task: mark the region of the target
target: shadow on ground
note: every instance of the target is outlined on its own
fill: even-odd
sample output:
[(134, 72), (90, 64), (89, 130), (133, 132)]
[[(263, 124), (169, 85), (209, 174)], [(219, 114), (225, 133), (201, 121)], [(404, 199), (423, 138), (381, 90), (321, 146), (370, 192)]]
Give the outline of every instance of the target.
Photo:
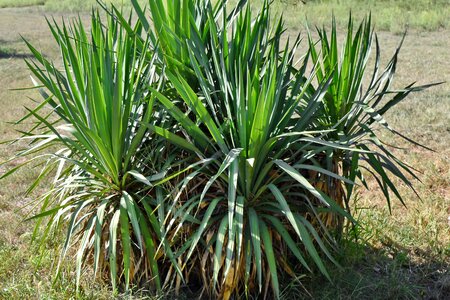
[(284, 299), (297, 299), (301, 297), (307, 299), (387, 299), (416, 299), (439, 300), (450, 299), (450, 268), (448, 258), (437, 258), (420, 249), (407, 249), (391, 240), (385, 240), (379, 246), (375, 247), (352, 241), (345, 241), (338, 261), (343, 268), (330, 265), (328, 267), (333, 282), (329, 282), (324, 276), (315, 275), (302, 279), (302, 284), (293, 282), (285, 288)]
[(16, 50), (8, 48), (4, 49), (5, 48), (0, 48), (0, 59), (7, 59), (11, 58), (22, 59), (31, 58), (34, 56), (28, 53), (18, 53)]
[(4, 59), (15, 58), (19, 59), (32, 58), (33, 56), (29, 53), (23, 53), (14, 47), (13, 44), (15, 44), (18, 42), (13, 42), (0, 39), (0, 59)]

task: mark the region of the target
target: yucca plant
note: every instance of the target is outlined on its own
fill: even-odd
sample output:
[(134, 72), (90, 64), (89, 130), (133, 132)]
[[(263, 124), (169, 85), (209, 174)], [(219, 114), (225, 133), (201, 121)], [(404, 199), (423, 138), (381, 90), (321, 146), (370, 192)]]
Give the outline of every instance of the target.
[[(314, 247), (319, 245), (325, 254), (330, 254), (319, 236), (331, 240), (327, 230), (338, 226), (338, 234), (342, 231), (343, 216), (349, 217), (349, 202), (357, 178), (365, 184), (362, 170), (367, 169), (377, 180), (390, 206), (390, 190), (404, 203), (388, 172), (413, 187), (404, 172), (416, 178), (413, 169), (395, 157), (392, 152), (381, 143), (374, 132), (374, 125), (379, 124), (396, 133), (381, 116), (411, 92), (422, 90), (430, 86), (410, 86), (395, 92), (389, 89), (396, 67), (398, 50), (385, 70), (379, 75), (379, 47), (377, 42), (377, 57), (370, 84), (364, 93), (362, 87), (372, 43), (373, 28), (370, 17), (362, 22), (354, 37), (351, 17), (342, 57), (338, 58), (336, 26), (333, 22), (331, 39), (324, 30), (319, 30), (321, 58), (309, 34), (309, 52), (315, 67), (311, 76), (318, 80), (318, 88), (312, 88), (305, 72), (306, 61), (297, 69), (292, 61), (295, 47), (282, 49), (280, 39), (283, 30), (282, 21), (270, 32), (269, 4), (265, 3), (261, 12), (256, 19), (252, 19), (250, 9), (238, 12), (235, 20), (209, 18), (211, 39), (207, 40), (194, 39), (187, 42), (191, 66), (200, 84), (198, 88), (189, 83), (180, 72), (167, 71), (167, 76), (188, 109), (183, 111), (173, 105), (178, 99), (158, 94), (158, 99), (179, 123), (186, 140), (172, 140), (173, 143), (183, 147), (204, 163), (180, 183), (175, 199), (182, 202), (180, 195), (187, 190), (184, 217), (193, 214), (199, 227), (193, 234), (186, 237), (184, 264), (189, 268), (186, 277), (192, 272), (196, 254), (205, 287), (212, 273), (213, 287), (221, 297), (227, 298), (232, 294), (255, 288), (261, 292), (262, 282), (271, 282), (275, 297), (279, 296), (278, 269), (293, 274), (286, 250), (308, 268), (302, 257), (297, 256), (302, 248), (310, 254), (325, 275), (326, 271)], [(169, 223), (186, 223), (185, 217), (180, 222), (174, 217)], [(305, 233), (314, 236), (317, 244), (305, 237)], [(171, 135), (160, 127), (159, 132), (165, 136)], [(324, 225), (321, 211), (328, 217)], [(262, 277), (262, 273), (270, 274), (270, 279)]]
[[(29, 141), (28, 146), (12, 159), (29, 158), (23, 165), (35, 162), (42, 167), (41, 173), (28, 192), (32, 191), (46, 176), (54, 175), (54, 179), (47, 191), (38, 200), (41, 212), (31, 218), (38, 219), (35, 235), (43, 242), (51, 238), (53, 232), (65, 228), (66, 239), (61, 251), (62, 260), (71, 246), (76, 245), (77, 287), (84, 265), (92, 263), (96, 274), (109, 273), (114, 289), (123, 283), (127, 289), (130, 283), (153, 278), (152, 284), (157, 288), (161, 287), (157, 259), (171, 257), (161, 253), (167, 250), (164, 246), (158, 250), (161, 240), (160, 224), (152, 212), (156, 205), (150, 192), (151, 182), (162, 176), (157, 174), (170, 164), (170, 157), (165, 155), (165, 142), (151, 134), (148, 126), (163, 118), (162, 113), (154, 114), (154, 98), (149, 88), (159, 89), (161, 81), (154, 65), (155, 56), (142, 55), (139, 51), (136, 35), (140, 34), (142, 27), (138, 22), (133, 29), (134, 34), (129, 34), (112, 15), (104, 22), (98, 12), (92, 12), (91, 29), (88, 33), (79, 19), (70, 25), (49, 22), (50, 29), (61, 51), (61, 68), (57, 67), (27, 42), (35, 60), (27, 61), (43, 100), (23, 118), (18, 123), (33, 119), (36, 125), (24, 132), (19, 141)], [(1, 177), (9, 176), (19, 168), (15, 168)], [(46, 223), (43, 231), (38, 230), (41, 223)]]
[[(137, 15), (145, 30), (150, 37), (151, 46), (158, 54), (160, 61), (164, 63), (165, 67), (173, 72), (178, 72), (182, 74), (191, 85), (197, 84), (195, 75), (190, 64), (189, 52), (186, 43), (189, 40), (199, 40), (204, 43), (211, 38), (209, 21), (212, 19), (217, 20), (223, 12), (227, 1), (223, 0), (219, 0), (212, 2), (208, 0), (182, 0), (178, 1), (166, 0), (149, 0), (147, 5), (143, 8), (137, 0), (131, 0), (132, 4)], [(239, 0), (232, 12), (226, 17), (230, 21), (242, 7), (246, 0)], [(128, 27), (128, 22), (122, 18), (123, 26)], [(148, 11), (152, 20), (150, 22), (146, 15)]]
[[(415, 176), (413, 169), (401, 161), (376, 137), (375, 126), (381, 126), (397, 134), (382, 117), (385, 112), (412, 92), (429, 87), (412, 85), (397, 91), (390, 89), (397, 62), (398, 50), (384, 71), (379, 70), (379, 45), (375, 37), (377, 52), (374, 70), (366, 68), (374, 37), (370, 17), (364, 20), (354, 35), (351, 18), (341, 57), (338, 52), (337, 29), (333, 21), (330, 38), (325, 30), (318, 30), (319, 42), (315, 44), (310, 33), (308, 47), (298, 64), (294, 61), (301, 40), (283, 42), (284, 25), (282, 19), (272, 22), (270, 11), (271, 1), (265, 0), (257, 15), (242, 0), (228, 13), (227, 1), (191, 0), (173, 1), (149, 0), (148, 11), (132, 0), (137, 21), (114, 7), (105, 7), (107, 21), (97, 12), (92, 13), (92, 29), (87, 33), (79, 19), (70, 26), (48, 23), (61, 51), (62, 62), (60, 69), (27, 42), (36, 60), (27, 62), (43, 100), (17, 123), (33, 119), (36, 123), (17, 140), (30, 143), (12, 159), (27, 158), (26, 162), (3, 175), (9, 176), (25, 165), (36, 162), (43, 170), (27, 192), (33, 191), (47, 176), (55, 176), (49, 188), (37, 201), (41, 212), (31, 218), (39, 220), (34, 234), (44, 242), (60, 229), (67, 230), (61, 256), (61, 262), (73, 244), (76, 248), (77, 286), (84, 266), (92, 265), (95, 273), (110, 279), (114, 288), (129, 289), (131, 283), (149, 281), (157, 291), (173, 286), (178, 292), (182, 284), (198, 287), (200, 295), (223, 298), (260, 296), (280, 298), (281, 281), (315, 267), (331, 280), (325, 268), (325, 257), (337, 264), (331, 255), (336, 246), (334, 228), (341, 231), (344, 217), (353, 222), (348, 203), (357, 179), (364, 184), (363, 169), (373, 174), (390, 204), (390, 190), (403, 201), (388, 172), (412, 187), (407, 175)], [(362, 88), (367, 74), (369, 83), (367, 88)]]
[[(322, 111), (318, 118), (320, 124), (319, 128), (334, 129), (326, 135), (326, 140), (348, 144), (352, 149), (335, 149), (321, 158), (321, 165), (333, 173), (341, 174), (353, 182), (358, 179), (367, 187), (363, 175), (362, 169), (374, 176), (387, 201), (389, 208), (391, 207), (390, 194), (391, 192), (404, 204), (402, 197), (390, 176), (397, 178), (415, 191), (409, 178), (418, 179), (413, 168), (397, 158), (389, 147), (379, 139), (376, 129), (380, 128), (385, 129), (398, 136), (405, 138), (412, 143), (417, 144), (390, 127), (383, 116), (388, 110), (407, 97), (410, 93), (421, 91), (434, 85), (415, 86), (413, 83), (400, 90), (392, 90), (391, 86), (393, 81), (397, 65), (398, 57), (404, 37), (385, 69), (381, 70), (380, 61), (380, 47), (375, 34), (376, 50), (374, 68), (369, 67), (368, 63), (372, 49), (374, 34), (370, 15), (362, 20), (355, 33), (353, 20), (350, 14), (347, 30), (347, 36), (342, 45), (342, 51), (338, 50), (339, 45), (335, 20), (333, 19), (330, 34), (325, 28), (321, 29), (317, 28), (318, 42), (314, 41), (310, 32), (308, 32), (310, 50), (312, 61), (317, 67), (317, 80), (319, 84), (331, 74), (332, 80), (324, 97)], [(345, 190), (342, 181), (329, 178), (325, 180), (317, 176), (310, 179), (314, 184), (325, 192), (338, 203), (349, 211), (349, 202), (354, 188), (354, 184), (346, 184)], [(327, 225), (341, 228), (343, 219), (327, 214)]]
[[(232, 295), (268, 293), (264, 288), (270, 281), (274, 297), (280, 297), (279, 271), (293, 275), (298, 262), (305, 270), (310, 268), (305, 258), (305, 251), (324, 274), (328, 276), (317, 247), (332, 260), (328, 247), (334, 243), (324, 226), (313, 227), (305, 215), (317, 216), (319, 211), (333, 211), (345, 215), (344, 210), (325, 194), (313, 187), (305, 176), (311, 170), (345, 181), (349, 181), (320, 167), (311, 158), (327, 149), (346, 148), (347, 145), (327, 142), (320, 138), (328, 131), (316, 131), (314, 124), (330, 79), (326, 81), (315, 90), (309, 87), (315, 73), (306, 77), (307, 56), (299, 68), (295, 67), (294, 58), (299, 41), (283, 46), (281, 40), (284, 29), (281, 19), (272, 29), (269, 14), (269, 3), (265, 2), (260, 13), (253, 19), (250, 7), (238, 13), (236, 19), (228, 23), (228, 19), (216, 20), (210, 10), (208, 23), (210, 27), (209, 45), (197, 39), (187, 41), (190, 62), (200, 86), (193, 88), (180, 72), (165, 71), (169, 82), (177, 91), (169, 96), (153, 90), (159, 101), (179, 124), (177, 132), (155, 126), (155, 131), (189, 153), (193, 165), (185, 167), (190, 172), (179, 183), (174, 195), (173, 212), (168, 216), (166, 230), (181, 230), (179, 224), (183, 224), (184, 252), (179, 252), (183, 262), (185, 280), (197, 276), (206, 291), (216, 290), (216, 295), (227, 300)], [(181, 100), (185, 106), (173, 104)]]

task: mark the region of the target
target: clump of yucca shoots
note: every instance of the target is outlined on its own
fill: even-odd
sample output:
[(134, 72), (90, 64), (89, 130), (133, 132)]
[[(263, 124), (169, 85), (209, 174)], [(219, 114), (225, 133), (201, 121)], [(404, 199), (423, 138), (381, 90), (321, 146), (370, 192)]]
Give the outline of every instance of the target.
[[(62, 55), (62, 72), (28, 43), (36, 60), (27, 62), (43, 99), (20, 121), (34, 119), (36, 124), (18, 139), (31, 142), (12, 159), (29, 158), (24, 165), (35, 162), (44, 168), (30, 188), (29, 193), (46, 177), (55, 176), (54, 181), (38, 201), (41, 209), (33, 218), (38, 220), (35, 238), (44, 242), (62, 230), (66, 230), (66, 242), (61, 247), (61, 263), (71, 247), (76, 247), (77, 287), (85, 267), (93, 267), (96, 273), (110, 280), (115, 292), (147, 282), (156, 293), (172, 287), (177, 293), (184, 287), (191, 287), (199, 296), (226, 299), (258, 296), (280, 298), (283, 284), (302, 273), (317, 270), (330, 280), (325, 264), (326, 259), (334, 263), (333, 252), (338, 246), (336, 236), (342, 232), (344, 221), (354, 222), (349, 205), (356, 182), (366, 186), (362, 170), (374, 175), (390, 206), (390, 192), (403, 201), (391, 177), (396, 177), (412, 188), (408, 175), (416, 177), (413, 169), (401, 161), (378, 139), (374, 127), (379, 126), (399, 135), (383, 118), (384, 113), (411, 93), (429, 87), (410, 85), (400, 90), (390, 90), (397, 63), (398, 49), (385, 69), (380, 69), (379, 45), (376, 38), (375, 68), (368, 71), (367, 65), (374, 35), (370, 17), (364, 19), (354, 34), (351, 17), (343, 50), (339, 56), (336, 24), (332, 23), (331, 35), (318, 29), (319, 43), (311, 38), (298, 65), (295, 61), (301, 39), (283, 42), (283, 19), (271, 20), (271, 2), (266, 0), (256, 14), (244, 0), (230, 10), (224, 0), (150, 0), (145, 9), (132, 0), (138, 19), (134, 22), (117, 9), (104, 7), (108, 16), (106, 23), (97, 12), (92, 12), (92, 28), (88, 33), (79, 21), (72, 26), (49, 24)], [(18, 170), (20, 166), (6, 173), (4, 178)], [(366, 75), (370, 84), (362, 86)]]

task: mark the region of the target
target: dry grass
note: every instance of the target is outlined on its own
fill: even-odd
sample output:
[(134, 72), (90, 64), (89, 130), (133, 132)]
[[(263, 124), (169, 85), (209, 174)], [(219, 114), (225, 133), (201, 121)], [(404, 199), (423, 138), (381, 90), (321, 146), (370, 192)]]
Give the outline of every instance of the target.
[[(328, 21), (333, 13), (337, 18), (337, 23), (345, 27), (349, 9), (357, 17), (361, 17), (371, 11), (378, 29), (398, 33), (402, 32), (407, 28), (423, 31), (431, 31), (450, 28), (450, 2), (446, 0), (325, 0), (275, 0), (273, 6), (279, 13), (283, 13), (288, 27), (293, 28), (300, 28), (305, 24), (307, 19), (314, 24), (321, 24)], [(47, 11), (87, 11), (96, 5), (97, 0), (0, 0), (0, 7), (15, 7), (38, 6)], [(130, 0), (101, 0), (105, 2), (120, 5), (130, 6)], [(250, 0), (253, 5), (258, 6), (263, 0)], [(233, 4), (239, 0), (228, 0)], [(149, 0), (140, 0), (141, 3), (145, 3)]]
[[(434, 31), (440, 29), (450, 28), (450, 2), (446, 0), (416, 0), (412, 1), (406, 0), (275, 0), (273, 5), (278, 12), (283, 14), (287, 27), (299, 29), (308, 21), (314, 25), (320, 25), (329, 21), (334, 14), (338, 25), (345, 28), (347, 24), (347, 17), (350, 10), (355, 17), (360, 18), (371, 12), (377, 28), (383, 30), (398, 33), (402, 32), (407, 28), (423, 31)], [(254, 6), (258, 6), (263, 1), (250, 1)], [(231, 2), (237, 2), (237, 0), (231, 0)]]
[[(444, 298), (450, 295), (449, 263), (450, 247), (450, 226), (448, 222), (450, 203), (450, 84), (446, 83), (426, 92), (415, 95), (394, 109), (387, 117), (393, 127), (437, 151), (430, 152), (417, 147), (397, 151), (399, 155), (420, 170), (423, 183), (416, 184), (421, 200), (408, 190), (401, 189), (407, 196), (408, 210), (395, 202), (390, 217), (386, 204), (375, 187), (370, 191), (362, 191), (354, 208), (363, 227), (358, 229), (359, 237), (357, 244), (349, 238), (345, 241), (341, 261), (347, 267), (342, 271), (334, 270), (336, 281), (334, 285), (329, 284), (319, 277), (314, 277), (305, 285), (311, 295), (293, 281), (286, 289), (285, 296), (302, 294), (306, 297), (355, 299), (378, 298)], [(22, 222), (25, 212), (19, 209), (29, 200), (22, 196), (26, 186), (36, 174), (36, 170), (30, 169), (1, 182), (0, 188), (0, 299), (58, 299), (74, 297), (74, 278), (69, 268), (52, 287), (51, 267), (55, 258), (50, 251), (42, 256), (41, 262), (34, 246), (30, 246), (30, 234), (33, 226), (32, 222)], [(8, 55), (0, 55), (0, 132), (2, 141), (15, 137), (14, 127), (6, 122), (17, 120), (25, 112), (23, 105), (32, 105), (30, 98), (38, 97), (34, 91), (11, 91), (10, 89), (30, 86), (29, 73), (23, 61), (27, 54), (19, 33), (51, 57), (57, 58), (58, 54), (46, 25), (43, 11), (36, 8), (0, 9), (0, 49), (8, 49)], [(405, 41), (398, 69), (397, 88), (418, 79), (419, 84), (444, 80), (450, 83), (450, 29), (430, 32), (411, 31)], [(108, 289), (86, 280), (83, 284), (84, 294), (80, 297), (88, 299), (109, 298)], [(392, 53), (399, 40), (399, 36), (386, 32), (380, 32), (379, 37), (386, 58)], [(9, 157), (18, 146), (4, 146), (0, 147), (0, 162)], [(67, 14), (57, 13), (55, 17), (72, 17)], [(55, 245), (45, 245), (50, 250)], [(407, 145), (401, 141), (397, 141), (399, 145)], [(6, 170), (0, 168), (0, 174)]]
[(0, 3), (0, 8), (9, 7), (23, 7), (30, 6), (43, 5), (45, 4), (45, 0), (1, 0)]

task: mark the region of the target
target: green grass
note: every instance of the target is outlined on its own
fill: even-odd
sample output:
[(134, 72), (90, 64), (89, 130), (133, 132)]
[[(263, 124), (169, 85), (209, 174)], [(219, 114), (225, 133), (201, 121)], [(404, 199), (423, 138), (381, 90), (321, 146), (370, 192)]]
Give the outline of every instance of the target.
[[(91, 9), (92, 7), (97, 5), (97, 0), (45, 0), (45, 9), (53, 11), (86, 11)], [(103, 2), (111, 3), (119, 6), (124, 3), (126, 6), (130, 6), (130, 1), (118, 0), (108, 0)]]
[[(415, 1), (399, 0), (310, 0), (306, 1), (294, 0), (276, 0), (275, 5), (279, 12), (283, 12), (288, 27), (301, 29), (308, 20), (315, 24), (327, 23), (333, 13), (337, 17), (338, 23), (341, 27), (346, 25), (346, 17), (350, 9), (355, 16), (360, 17), (364, 16), (368, 11), (372, 12), (378, 30), (384, 30), (397, 33), (402, 32), (407, 28), (423, 31), (431, 31), (450, 27), (450, 3), (446, 0), (419, 0)], [(0, 0), (0, 7), (20, 7), (34, 5), (44, 5), (46, 11), (86, 11), (96, 4), (96, 0)], [(118, 0), (107, 0), (106, 2), (113, 3), (119, 5), (123, 3), (128, 6), (130, 1)], [(251, 0), (257, 6), (260, 0)]]
[(17, 53), (15, 49), (11, 47), (7, 46), (0, 45), (0, 58), (7, 58), (13, 56)]
[(350, 9), (356, 17), (361, 17), (371, 10), (375, 23), (378, 30), (385, 30), (393, 32), (399, 32), (403, 31), (408, 27), (419, 30), (435, 30), (441, 28), (448, 28), (450, 24), (448, 16), (450, 15), (450, 5), (448, 1), (444, 0), (419, 0), (415, 1), (397, 0), (368, 0), (364, 1), (358, 0), (326, 0), (324, 1), (307, 1), (307, 5), (301, 5), (295, 10), (286, 10), (286, 15), (287, 23), (293, 26), (299, 23), (303, 23), (306, 17), (314, 23), (319, 24), (326, 23), (332, 13), (336, 15), (338, 22), (341, 26), (345, 26), (345, 17)]
[[(371, 11), (377, 30), (383, 30), (397, 33), (402, 32), (407, 28), (423, 31), (431, 31), (450, 27), (450, 3), (446, 0), (419, 0), (415, 1), (399, 0), (310, 0), (306, 1), (294, 0), (280, 0), (273, 3), (279, 13), (283, 13), (286, 23), (289, 28), (302, 29), (307, 21), (315, 25), (329, 24), (329, 21), (333, 13), (336, 17), (338, 25), (343, 29), (346, 25), (346, 18), (350, 10), (358, 19), (362, 17)], [(256, 7), (260, 1), (251, 1)]]
[[(89, 11), (93, 7), (97, 5), (97, 0), (0, 0), (0, 8), (9, 7), (14, 7), (37, 6), (37, 5), (44, 6), (45, 11), (50, 11), (57, 12), (62, 11), (66, 12), (81, 11)], [(123, 4), (126, 6), (130, 6), (130, 1), (126, 0), (107, 0), (102, 2), (112, 3), (119, 6)]]
[(1, 0), (0, 3), (0, 8), (11, 7), (22, 7), (29, 6), (44, 5), (46, 1), (47, 0)]

